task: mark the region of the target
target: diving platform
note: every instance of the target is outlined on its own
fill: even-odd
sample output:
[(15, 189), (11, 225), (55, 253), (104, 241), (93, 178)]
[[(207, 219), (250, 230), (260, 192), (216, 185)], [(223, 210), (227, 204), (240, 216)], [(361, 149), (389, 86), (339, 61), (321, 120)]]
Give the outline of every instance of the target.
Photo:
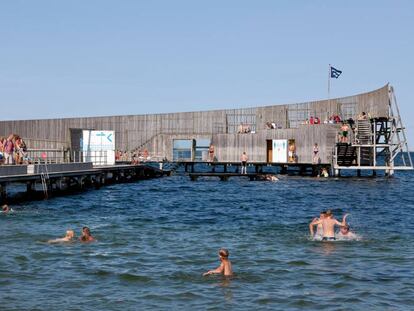
[(372, 170), (374, 176), (377, 171), (384, 171), (386, 176), (392, 176), (394, 172), (399, 170), (403, 171), (413, 170), (413, 165), (409, 150), (406, 136), (393, 87), (389, 85), (388, 96), (388, 117), (369, 117), (358, 119), (355, 123), (355, 127), (351, 127), (350, 142), (337, 142), (334, 148), (332, 170), (332, 174), (339, 177), (341, 170), (356, 171), (359, 177), (362, 170)]

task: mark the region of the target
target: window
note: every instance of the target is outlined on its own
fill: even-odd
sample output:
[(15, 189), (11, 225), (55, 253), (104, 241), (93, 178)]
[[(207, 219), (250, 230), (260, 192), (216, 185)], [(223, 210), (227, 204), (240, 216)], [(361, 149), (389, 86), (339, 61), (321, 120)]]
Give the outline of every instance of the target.
[(247, 132), (256, 132), (256, 111), (255, 107), (250, 109), (246, 109), (234, 110), (227, 111), (227, 133), (232, 134), (232, 133)]
[(195, 161), (207, 161), (208, 159), (208, 153), (211, 140), (209, 139), (198, 139), (196, 140), (195, 157)]
[(173, 161), (191, 161), (193, 157), (192, 158), (193, 152), (193, 146), (194, 140), (190, 140), (178, 139), (177, 140), (173, 140)]
[(356, 107), (356, 103), (342, 103), (341, 105), (341, 109), (342, 119), (345, 120), (352, 118), (355, 118), (357, 114)]
[(301, 124), (305, 122), (306, 120), (310, 118), (310, 109), (309, 109), (307, 104), (298, 104), (296, 105), (290, 105), (288, 109), (288, 126), (291, 128), (296, 128)]

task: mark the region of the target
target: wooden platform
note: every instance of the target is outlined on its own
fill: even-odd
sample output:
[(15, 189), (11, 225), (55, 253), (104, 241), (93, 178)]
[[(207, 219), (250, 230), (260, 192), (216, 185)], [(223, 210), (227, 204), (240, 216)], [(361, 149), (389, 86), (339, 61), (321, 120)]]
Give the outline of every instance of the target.
[(46, 165), (42, 164), (32, 167), (25, 165), (2, 166), (0, 172), (0, 203), (7, 202), (7, 187), (12, 184), (26, 184), (26, 188), (28, 196), (32, 193), (36, 192), (37, 185), (41, 185), (46, 198), (55, 192), (59, 192), (63, 190), (74, 189), (82, 190), (91, 187), (98, 188), (107, 184), (129, 182), (144, 179), (159, 177), (165, 175), (165, 172), (155, 167), (147, 165), (115, 165), (109, 166), (93, 167), (91, 163), (64, 163), (60, 164), (50, 164)]

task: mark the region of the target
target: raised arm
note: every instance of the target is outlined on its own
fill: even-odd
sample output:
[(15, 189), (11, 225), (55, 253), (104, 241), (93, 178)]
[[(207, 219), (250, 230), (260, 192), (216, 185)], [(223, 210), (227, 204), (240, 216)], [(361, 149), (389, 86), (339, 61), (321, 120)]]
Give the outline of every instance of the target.
[(345, 214), (343, 217), (342, 222), (342, 226), (346, 226), (346, 219), (349, 215), (350, 214)]
[(310, 224), (309, 223), (309, 227), (310, 235), (313, 236), (314, 236), (314, 226), (320, 224), (321, 222), (318, 218), (314, 218)]

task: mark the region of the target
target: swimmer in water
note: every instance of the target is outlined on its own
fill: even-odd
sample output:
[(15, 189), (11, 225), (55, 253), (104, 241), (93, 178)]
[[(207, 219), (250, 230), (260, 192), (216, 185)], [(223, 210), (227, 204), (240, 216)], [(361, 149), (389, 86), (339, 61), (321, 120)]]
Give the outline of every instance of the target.
[(267, 182), (268, 181), (278, 181), (279, 179), (274, 175), (270, 174), (266, 174), (265, 178)]
[[(314, 218), (310, 224), (309, 225), (310, 234), (312, 238), (318, 238), (322, 239), (323, 235), (323, 228), (321, 222), (320, 224), (316, 224), (316, 222), (320, 220), (325, 218), (326, 214), (327, 213), (322, 211), (319, 218)], [(314, 232), (314, 228), (315, 224), (317, 226), (316, 235)]]
[(321, 224), (322, 226), (323, 233), (322, 237), (322, 241), (332, 241), (336, 240), (335, 235), (335, 226), (337, 226), (342, 227), (346, 225), (345, 221), (346, 217), (344, 217), (342, 222), (340, 222), (333, 217), (333, 213), (329, 210), (325, 212), (325, 216), (323, 219), (319, 219), (318, 221), (313, 222), (314, 225), (318, 225)]
[(10, 207), (6, 204), (5, 203), (2, 207), (2, 213), (6, 213), (5, 214), (11, 211)]
[(75, 235), (73, 230), (67, 230), (66, 233), (65, 237), (52, 240), (49, 240), (48, 243), (54, 243), (69, 242), (73, 241)]
[(340, 230), (338, 234), (337, 235), (338, 238), (343, 239), (356, 239), (358, 238), (356, 234), (350, 231), (350, 227), (349, 226), (346, 222), (346, 218), (348, 215), (349, 214), (345, 214), (343, 218), (343, 222), (345, 225), (340, 227)]
[(209, 270), (209, 271), (203, 274), (203, 276), (206, 276), (212, 274), (222, 274), (225, 276), (231, 276), (233, 275), (232, 266), (230, 260), (228, 259), (229, 255), (229, 250), (223, 248), (219, 250), (219, 256), (221, 263), (219, 267), (213, 270)]
[(87, 227), (83, 227), (82, 232), (82, 234), (80, 238), (78, 239), (82, 242), (91, 242), (96, 241), (94, 237), (92, 236), (89, 228)]

